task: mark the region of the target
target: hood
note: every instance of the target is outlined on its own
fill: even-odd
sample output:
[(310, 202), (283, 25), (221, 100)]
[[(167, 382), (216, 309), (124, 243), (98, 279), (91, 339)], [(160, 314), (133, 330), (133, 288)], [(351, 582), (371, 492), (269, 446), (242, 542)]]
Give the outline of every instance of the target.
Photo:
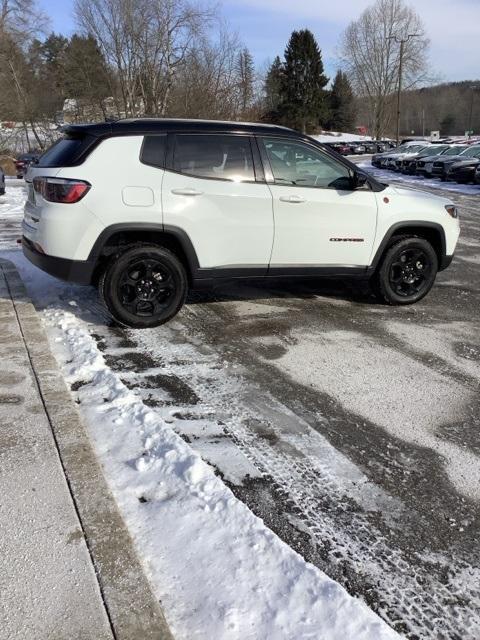
[(441, 161), (446, 164), (447, 163), (451, 163), (460, 161), (465, 160), (469, 160), (473, 158), (464, 158), (466, 157), (459, 155), (461, 156), (450, 156), (443, 158), (441, 157), (437, 160), (435, 160), (436, 162)]
[(388, 194), (389, 193), (393, 195), (412, 198), (413, 197), (418, 199), (419, 198), (431, 201), (434, 200), (441, 204), (452, 204), (450, 200), (446, 198), (430, 193), (430, 192), (414, 189), (389, 185), (382, 193)]
[(476, 158), (465, 158), (464, 160), (460, 160), (460, 159), (454, 162), (454, 166), (457, 167), (475, 166), (480, 163), (480, 159)]
[(425, 156), (418, 158), (426, 162), (434, 162), (443, 160), (447, 160), (450, 158), (454, 158), (458, 156), (443, 156), (441, 153), (440, 155), (430, 156)]

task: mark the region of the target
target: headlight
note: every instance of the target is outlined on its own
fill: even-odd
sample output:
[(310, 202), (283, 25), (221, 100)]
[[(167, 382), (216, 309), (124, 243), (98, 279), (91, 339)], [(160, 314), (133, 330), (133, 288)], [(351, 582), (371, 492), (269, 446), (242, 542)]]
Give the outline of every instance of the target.
[(448, 214), (453, 218), (458, 218), (458, 212), (456, 206), (452, 205), (445, 205), (445, 208)]

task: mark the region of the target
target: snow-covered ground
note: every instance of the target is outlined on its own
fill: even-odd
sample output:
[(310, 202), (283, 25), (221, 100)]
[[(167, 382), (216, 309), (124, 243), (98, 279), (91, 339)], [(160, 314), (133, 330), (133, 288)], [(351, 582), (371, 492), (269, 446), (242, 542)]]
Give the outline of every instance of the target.
[(330, 132), (312, 136), (314, 138), (319, 141), (324, 143), (331, 142), (343, 142), (358, 141), (363, 142), (370, 141), (373, 139), (371, 136), (367, 136), (356, 134), (345, 133), (339, 132)]
[[(350, 596), (346, 590), (304, 559), (283, 542), (235, 496), (193, 446), (172, 429), (172, 408), (162, 411), (150, 409), (108, 363), (94, 335), (105, 330), (107, 319), (98, 305), (93, 290), (66, 285), (47, 276), (26, 262), (16, 247), (24, 193), (21, 183), (7, 181), (7, 195), (0, 197), (1, 255), (15, 261), (42, 316), (54, 352), (69, 384), (76, 390), (80, 409), (86, 421), (110, 486), (117, 500), (176, 638), (212, 638), (216, 640), (257, 639), (373, 640), (399, 637), (360, 600)], [(205, 356), (205, 361), (194, 365), (203, 367), (205, 376), (214, 375), (221, 363)], [(232, 395), (240, 394), (244, 383), (241, 376), (226, 376)], [(199, 360), (199, 350), (184, 340), (182, 355)], [(119, 358), (128, 350), (120, 341), (115, 356)]]
[(418, 188), (426, 187), (459, 194), (472, 195), (478, 195), (480, 198), (480, 185), (474, 185), (460, 184), (452, 182), (443, 182), (438, 179), (429, 179), (418, 176), (407, 175), (391, 171), (383, 170), (373, 167), (370, 161), (357, 156), (355, 159), (356, 164), (365, 171), (374, 175), (374, 177), (383, 182), (389, 182), (394, 181), (397, 183), (402, 183), (409, 187)]

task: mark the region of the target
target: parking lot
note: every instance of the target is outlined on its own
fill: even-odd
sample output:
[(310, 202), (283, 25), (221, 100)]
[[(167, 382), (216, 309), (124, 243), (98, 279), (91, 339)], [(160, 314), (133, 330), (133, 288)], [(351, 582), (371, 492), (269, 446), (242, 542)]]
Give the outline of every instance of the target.
[[(94, 290), (56, 284), (50, 299), (36, 301), (52, 315), (52, 307), (73, 312), (85, 322), (110, 368), (209, 462), (238, 497), (292, 548), (365, 601), (406, 638), (473, 639), (480, 637), (480, 516), (479, 412), (480, 358), (479, 283), (480, 243), (479, 196), (421, 184), (451, 199), (460, 207), (463, 233), (453, 265), (438, 276), (437, 284), (427, 298), (412, 307), (386, 307), (375, 302), (364, 284), (320, 281), (267, 288), (263, 285), (225, 285), (213, 292), (192, 294), (188, 305), (172, 323), (158, 329), (135, 331), (112, 326), (99, 306)], [(33, 292), (35, 277), (11, 245), (21, 215), (2, 216), (3, 229), (9, 230), (3, 246), (16, 261)], [(82, 407), (77, 385), (72, 391)]]

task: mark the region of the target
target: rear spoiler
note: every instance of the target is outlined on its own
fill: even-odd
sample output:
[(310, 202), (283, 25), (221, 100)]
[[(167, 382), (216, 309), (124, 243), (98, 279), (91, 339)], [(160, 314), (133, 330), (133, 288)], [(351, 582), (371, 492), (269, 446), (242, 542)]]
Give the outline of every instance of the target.
[(62, 126), (61, 130), (64, 135), (74, 138), (82, 138), (87, 136), (100, 137), (107, 137), (112, 135), (112, 124), (109, 122), (105, 122), (101, 123), (81, 124), (70, 124)]

